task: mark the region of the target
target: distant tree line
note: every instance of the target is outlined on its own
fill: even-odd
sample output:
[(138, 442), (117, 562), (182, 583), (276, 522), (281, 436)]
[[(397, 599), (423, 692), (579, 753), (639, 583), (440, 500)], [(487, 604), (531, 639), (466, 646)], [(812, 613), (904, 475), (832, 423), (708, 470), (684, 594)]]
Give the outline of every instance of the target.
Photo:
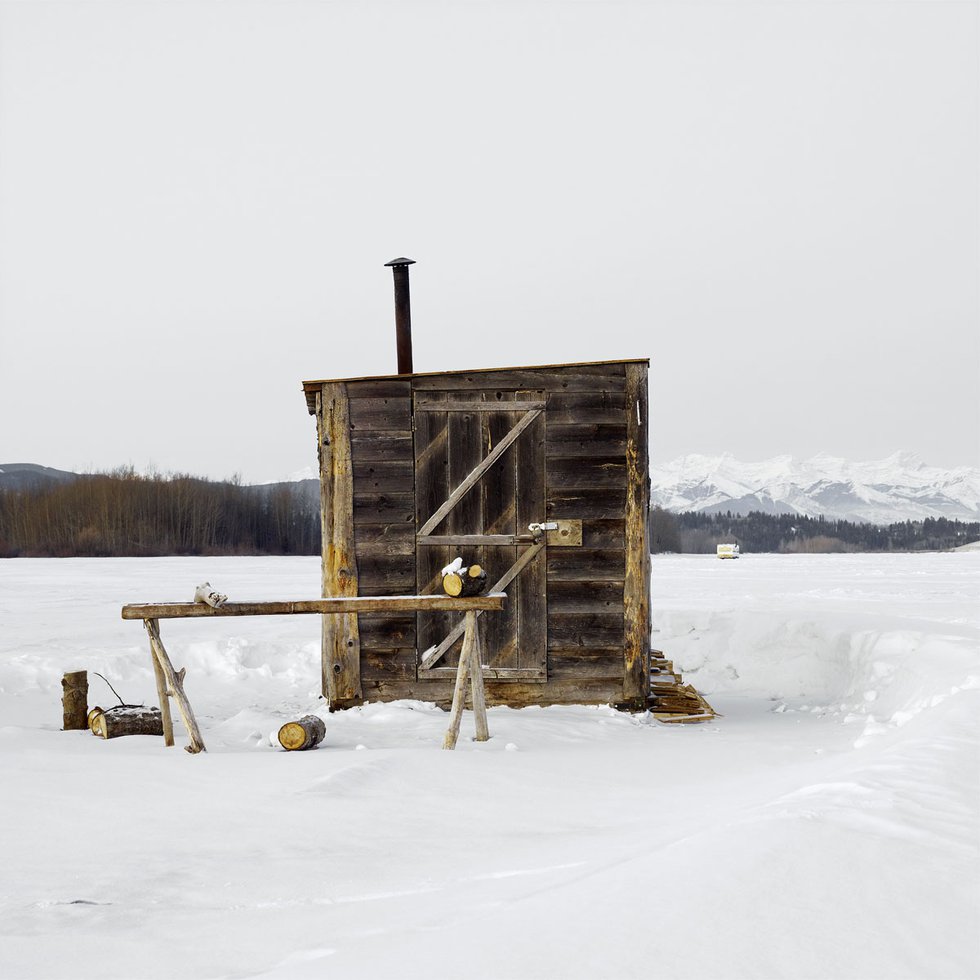
[(243, 486), (236, 482), (214, 482), (181, 474), (166, 476), (144, 476), (126, 468), (108, 474), (88, 475), (30, 490), (0, 490), (0, 557), (135, 556), (246, 554), (318, 554), (320, 550), (319, 499), (302, 484), (278, 484), (267, 487)]
[[(84, 475), (69, 481), (22, 489), (0, 489), (0, 557), (318, 554), (320, 550), (319, 496), (316, 481), (245, 487), (238, 482), (216, 482), (181, 474), (144, 476), (126, 468), (108, 474)], [(745, 552), (843, 552), (945, 550), (980, 539), (980, 522), (958, 522), (943, 518), (909, 521), (883, 526), (794, 515), (671, 513), (655, 507), (650, 513), (650, 549), (656, 553), (713, 553), (718, 543), (737, 542)]]
[(656, 507), (651, 512), (651, 550), (655, 552), (714, 553), (718, 543), (738, 543), (744, 552), (808, 553), (948, 550), (980, 539), (980, 522), (962, 522), (941, 518), (878, 525), (792, 515), (752, 512), (746, 515), (736, 515), (731, 513), (707, 514), (692, 512), (673, 514)]

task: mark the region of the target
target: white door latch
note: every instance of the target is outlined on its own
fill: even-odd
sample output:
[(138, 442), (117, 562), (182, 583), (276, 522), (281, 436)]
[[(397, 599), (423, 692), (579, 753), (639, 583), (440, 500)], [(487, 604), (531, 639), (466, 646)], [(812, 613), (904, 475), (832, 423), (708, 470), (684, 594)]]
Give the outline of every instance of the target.
[(557, 531), (559, 526), (557, 522), (547, 522), (545, 523), (532, 523), (528, 525), (528, 530), (536, 535), (547, 531)]

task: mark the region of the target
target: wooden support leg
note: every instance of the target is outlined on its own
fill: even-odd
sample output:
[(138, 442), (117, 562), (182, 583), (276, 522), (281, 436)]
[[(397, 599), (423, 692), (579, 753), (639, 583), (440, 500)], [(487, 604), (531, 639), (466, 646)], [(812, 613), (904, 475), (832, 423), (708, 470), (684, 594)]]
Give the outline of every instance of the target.
[(145, 623), (155, 657), (164, 675), (168, 694), (174, 698), (183, 722), (190, 738), (190, 744), (184, 749), (192, 754), (207, 750), (189, 702), (183, 689), (183, 681), (186, 669), (175, 671), (161, 640), (157, 620), (146, 620)]
[(163, 669), (158, 661), (153, 641), (153, 636), (150, 632), (150, 623), (152, 623), (158, 636), (159, 632), (158, 622), (154, 620), (144, 620), (144, 625), (150, 637), (151, 658), (153, 666), (158, 696), (158, 701), (161, 712), (163, 731), (165, 742), (165, 746), (170, 747), (174, 745), (174, 736), (170, 706)]
[(489, 737), (481, 660), (482, 660), (478, 628), (478, 615), (476, 611), (467, 611), (465, 615), (465, 630), (457, 673), (449, 728), (444, 738), (443, 749), (454, 749), (458, 738), (463, 711), (465, 707), (467, 679), (470, 681), (477, 741), (487, 741)]
[[(466, 698), (466, 685), (471, 662), (472, 633), (468, 628), (465, 633), (458, 665), (449, 727), (444, 738), (443, 749), (454, 749), (457, 741)], [(467, 618), (471, 613), (467, 612)]]
[(482, 666), (482, 656), (477, 615), (476, 611), (467, 611), (466, 616), (467, 621), (466, 628), (467, 632), (472, 638), (470, 646), (470, 669), (472, 696), (476, 735), (476, 741), (485, 741), (489, 739)]

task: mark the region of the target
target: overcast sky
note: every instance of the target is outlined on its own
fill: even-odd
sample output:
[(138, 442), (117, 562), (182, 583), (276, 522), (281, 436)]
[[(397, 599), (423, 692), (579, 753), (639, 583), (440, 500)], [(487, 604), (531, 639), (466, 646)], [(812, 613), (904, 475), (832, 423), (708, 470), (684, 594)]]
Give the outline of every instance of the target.
[(395, 373), (390, 257), (410, 255), (417, 371), (650, 357), (652, 458), (727, 451), (747, 460), (825, 452), (861, 461), (908, 449), (935, 466), (980, 465), (978, 3), (971, 2), (676, 3), (0, 2), (0, 462), (35, 462), (76, 471), (131, 466), (256, 481), (280, 478), (315, 462), (315, 432), (300, 390), (302, 380)]

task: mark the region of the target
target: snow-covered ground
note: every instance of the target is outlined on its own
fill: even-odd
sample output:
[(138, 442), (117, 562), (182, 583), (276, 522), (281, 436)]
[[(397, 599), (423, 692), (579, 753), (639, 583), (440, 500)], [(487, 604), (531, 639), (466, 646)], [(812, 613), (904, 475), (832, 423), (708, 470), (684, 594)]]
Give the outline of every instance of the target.
[[(327, 716), (318, 702), (318, 622), (314, 616), (162, 623), (164, 640), (185, 681), (210, 751), (194, 757), (147, 736), (101, 741), (84, 732), (61, 732), (60, 677), (65, 670), (90, 670), (90, 704), (115, 702), (94, 671), (104, 673), (127, 701), (154, 701), (154, 685), (142, 627), (118, 618), (123, 602), (187, 599), (205, 578), (235, 600), (310, 597), (318, 593), (317, 559), (6, 560), (0, 568), (0, 978), (446, 977), (975, 978), (980, 975), (980, 758), (980, 552), (907, 556), (747, 556), (735, 563), (693, 556), (654, 559), (655, 641), (725, 716), (707, 725), (670, 727), (603, 708), (490, 709), (491, 741), (474, 744), (469, 714), (456, 753), (439, 748), (448, 715), (426, 704), (401, 702)], [(287, 753), (272, 748), (268, 736), (285, 720), (311, 710), (324, 714), (328, 738), (317, 752)]]

